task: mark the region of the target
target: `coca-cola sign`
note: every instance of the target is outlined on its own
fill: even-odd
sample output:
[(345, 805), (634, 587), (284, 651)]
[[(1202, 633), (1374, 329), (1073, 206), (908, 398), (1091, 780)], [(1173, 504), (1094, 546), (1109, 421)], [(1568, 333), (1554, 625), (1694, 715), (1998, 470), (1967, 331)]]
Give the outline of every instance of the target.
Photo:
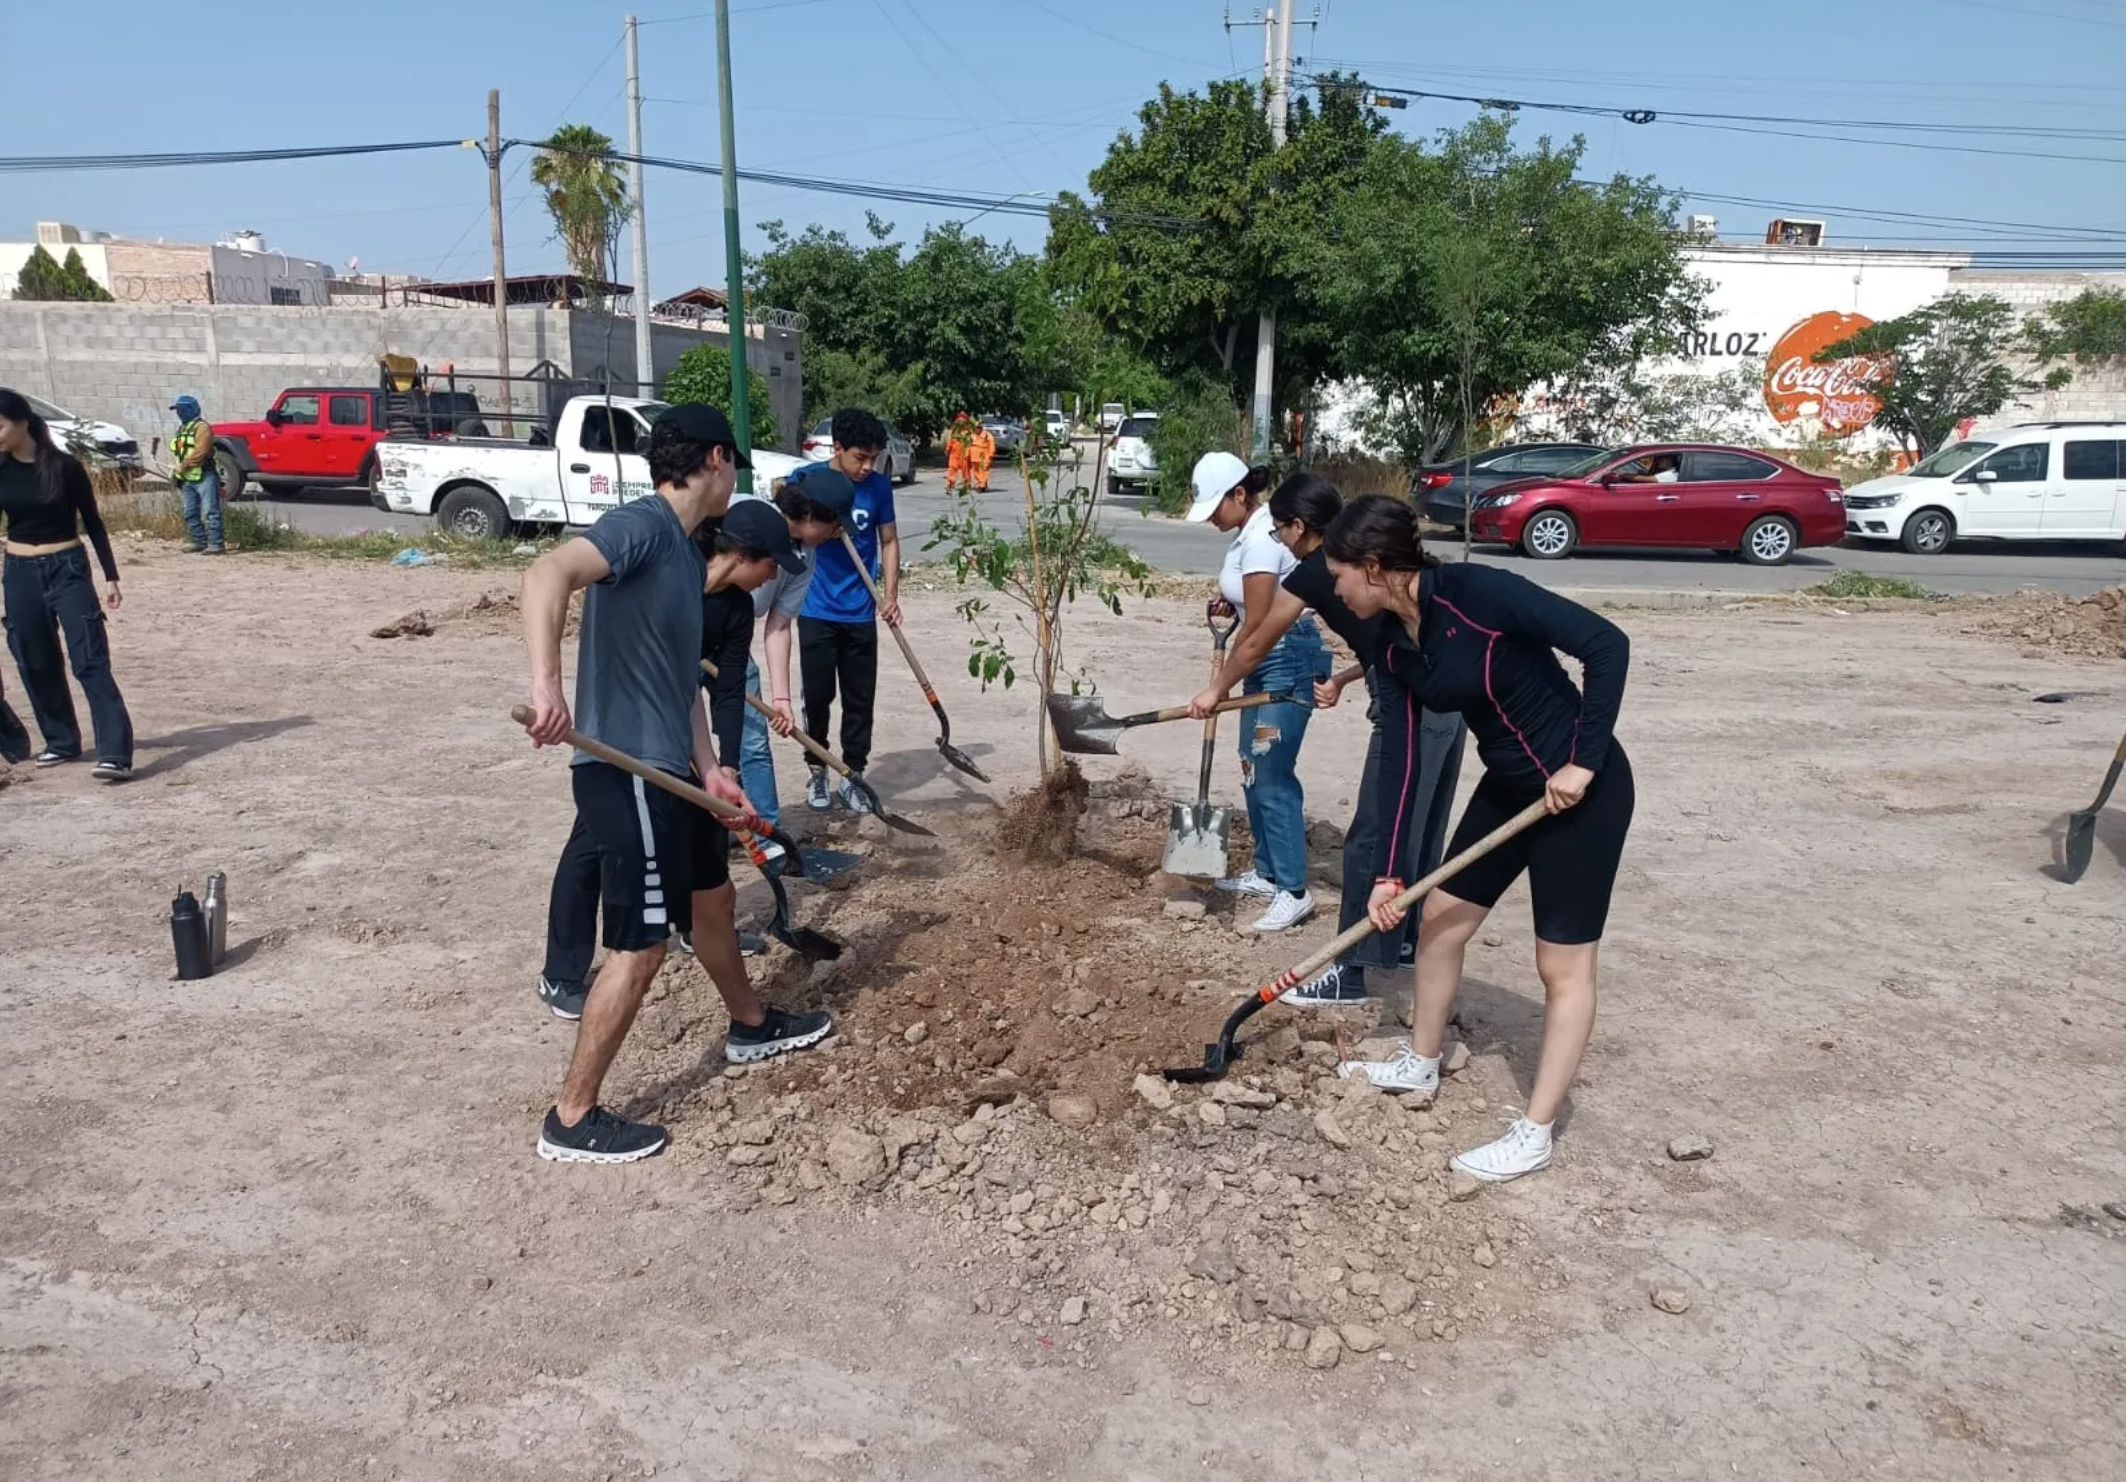
[(1870, 424), (1882, 409), (1876, 389), (1891, 382), (1894, 366), (1889, 356), (1854, 356), (1820, 364), (1816, 358), (1821, 351), (1872, 324), (1865, 316), (1827, 311), (1810, 316), (1787, 329), (1777, 340), (1765, 364), (1764, 401), (1772, 416), (1782, 424), (1801, 424), (1805, 430), (1837, 437), (1848, 435)]

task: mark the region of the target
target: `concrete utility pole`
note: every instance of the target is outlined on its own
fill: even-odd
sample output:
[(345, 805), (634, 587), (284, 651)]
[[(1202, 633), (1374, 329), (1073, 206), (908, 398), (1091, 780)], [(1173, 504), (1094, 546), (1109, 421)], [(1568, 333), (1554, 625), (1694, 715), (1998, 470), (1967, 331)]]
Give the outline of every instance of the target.
[[(1273, 144), (1281, 149), (1285, 142), (1291, 60), (1290, 37), (1294, 0), (1288, 0), (1274, 12), (1265, 11), (1265, 77), (1268, 93), (1266, 107)], [(1265, 308), (1259, 318), (1252, 414), (1254, 459), (1261, 460), (1269, 454), (1272, 432), (1276, 316), (1274, 310)]]
[(504, 437), (513, 437), (511, 366), (508, 333), (506, 275), (502, 197), (501, 151), (499, 90), (491, 89), (488, 95), (488, 120), (487, 159), (493, 266), (493, 290), (498, 368), (501, 380), (500, 411)]
[[(746, 333), (730, 49), (728, 0), (716, 0), (715, 11), (718, 49), (718, 75), (721, 134), (721, 168), (727, 278), (727, 323), (731, 369), (732, 405), (729, 413), (740, 452), (750, 458), (752, 439), (750, 420)], [(736, 483), (739, 492), (753, 492), (751, 470), (740, 468)]]
[(630, 165), (632, 276), (634, 281), (636, 382), (638, 396), (655, 397), (657, 380), (653, 355), (645, 194), (645, 170), (639, 158), (643, 154), (637, 18), (631, 15), (625, 18), (625, 44), (628, 102), (628, 152), (637, 157)]

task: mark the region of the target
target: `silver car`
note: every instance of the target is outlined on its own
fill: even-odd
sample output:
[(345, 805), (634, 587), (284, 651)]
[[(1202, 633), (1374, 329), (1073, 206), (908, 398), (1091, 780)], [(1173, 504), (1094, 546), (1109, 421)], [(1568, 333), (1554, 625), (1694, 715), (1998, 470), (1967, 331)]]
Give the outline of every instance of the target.
[[(875, 466), (876, 471), (884, 473), (894, 484), (907, 485), (916, 482), (915, 458), (911, 441), (890, 421), (885, 421), (887, 443)], [(802, 454), (808, 461), (825, 461), (832, 453), (832, 421), (830, 417), (821, 419), (802, 444)]]

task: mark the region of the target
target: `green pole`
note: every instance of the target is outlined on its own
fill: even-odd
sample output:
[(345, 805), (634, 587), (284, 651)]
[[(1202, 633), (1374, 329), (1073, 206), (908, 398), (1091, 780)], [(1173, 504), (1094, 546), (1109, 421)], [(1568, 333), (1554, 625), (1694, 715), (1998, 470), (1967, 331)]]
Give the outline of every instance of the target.
[[(745, 316), (733, 102), (728, 0), (716, 0), (715, 12), (718, 53), (718, 77), (721, 130), (721, 170), (727, 277), (727, 307), (732, 395), (731, 419), (740, 451), (749, 457), (752, 452)], [(736, 478), (739, 492), (753, 492), (751, 470), (740, 469)]]

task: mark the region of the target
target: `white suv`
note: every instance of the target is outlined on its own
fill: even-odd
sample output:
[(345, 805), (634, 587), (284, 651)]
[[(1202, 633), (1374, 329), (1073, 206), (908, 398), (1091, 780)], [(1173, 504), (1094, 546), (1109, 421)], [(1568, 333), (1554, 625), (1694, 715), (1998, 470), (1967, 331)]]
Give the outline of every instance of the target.
[(1867, 481), (1845, 491), (1848, 540), (1896, 542), (1913, 554), (1939, 554), (1959, 538), (2126, 540), (2126, 421), (2025, 423), (1948, 445), (1902, 474)]
[(1114, 496), (1140, 490), (1157, 478), (1158, 471), (1156, 457), (1149, 441), (1158, 420), (1157, 413), (1139, 412), (1125, 417), (1116, 429), (1108, 465), (1107, 493)]

